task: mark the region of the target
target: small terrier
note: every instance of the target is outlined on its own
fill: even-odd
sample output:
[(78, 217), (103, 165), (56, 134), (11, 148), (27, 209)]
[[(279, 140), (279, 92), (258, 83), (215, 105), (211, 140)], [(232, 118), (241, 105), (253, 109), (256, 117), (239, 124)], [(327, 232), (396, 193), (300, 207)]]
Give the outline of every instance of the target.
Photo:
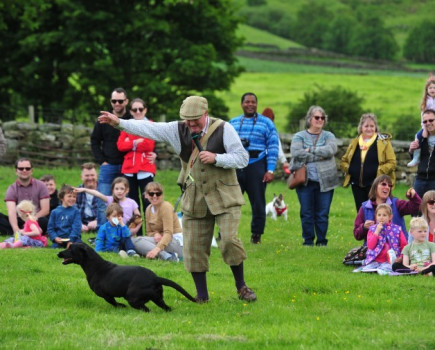
[(277, 220), (277, 216), (283, 216), (286, 221), (288, 220), (288, 212), (287, 207), (283, 199), (283, 195), (281, 194), (277, 197), (275, 193), (274, 196), (273, 200), (266, 205), (266, 215), (272, 214), (271, 215), (271, 216), (273, 220)]
[(143, 221), (141, 216), (136, 214), (133, 214), (133, 215), (129, 220), (127, 223), (127, 227), (130, 229), (136, 228), (138, 226), (142, 224), (142, 220)]

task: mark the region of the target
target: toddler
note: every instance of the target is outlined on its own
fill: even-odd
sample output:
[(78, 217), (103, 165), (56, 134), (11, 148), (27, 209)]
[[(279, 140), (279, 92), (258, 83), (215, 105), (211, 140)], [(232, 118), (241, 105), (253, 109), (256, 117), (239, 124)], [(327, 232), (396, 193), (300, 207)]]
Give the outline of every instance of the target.
[(95, 250), (98, 252), (118, 252), (121, 257), (125, 257), (130, 256), (139, 257), (134, 248), (131, 238), (131, 234), (128, 228), (124, 223), (123, 216), (124, 215), (122, 207), (117, 203), (112, 203), (107, 207), (106, 212), (107, 222), (100, 226), (97, 235), (95, 243)]
[[(422, 100), (420, 107), (421, 113), (423, 116), (423, 112), (428, 109), (435, 109), (435, 77), (431, 74), (426, 83)], [(414, 150), (413, 155), (413, 159), (408, 163), (408, 167), (412, 167), (418, 165), (420, 160), (420, 148)], [(415, 138), (415, 142), (421, 143), (422, 139), (428, 137), (428, 133), (424, 124), (422, 124), (422, 129), (416, 134)]]
[(424, 219), (420, 217), (412, 219), (410, 223), (410, 233), (413, 237), (413, 241), (405, 246), (402, 253), (403, 255), (403, 263), (394, 263), (392, 268), (395, 272), (399, 269), (417, 271), (422, 274), (433, 274), (435, 271), (435, 243), (429, 242), (427, 238), (428, 225)]
[(81, 242), (81, 217), (79, 209), (75, 206), (76, 200), (76, 194), (73, 187), (69, 185), (63, 185), (59, 192), (59, 198), (62, 204), (51, 212), (47, 229), (49, 236), (53, 243), (51, 248), (67, 248), (72, 243)]
[(40, 179), (45, 185), (50, 195), (50, 212), (57, 208), (60, 204), (58, 196), (58, 192), (56, 188), (56, 182), (54, 176), (50, 174), (45, 174), (47, 175), (43, 175)]
[(393, 249), (397, 257), (399, 257), (403, 248), (407, 243), (406, 237), (404, 235), (400, 226), (391, 222), (393, 217), (391, 207), (387, 204), (379, 204), (375, 211), (376, 224), (370, 226), (367, 236), (367, 251), (363, 267), (359, 268), (361, 272), (371, 272), (375, 271), (379, 274), (387, 274), (392, 271), (391, 262), (389, 263), (388, 250)]
[(24, 228), (15, 233), (14, 237), (10, 237), (0, 244), (0, 249), (12, 248), (31, 247), (45, 247), (47, 244), (47, 238), (44, 236), (42, 236), (42, 231), (35, 216), (35, 206), (31, 201), (27, 200), (23, 200), (16, 207), (18, 215), (24, 222)]

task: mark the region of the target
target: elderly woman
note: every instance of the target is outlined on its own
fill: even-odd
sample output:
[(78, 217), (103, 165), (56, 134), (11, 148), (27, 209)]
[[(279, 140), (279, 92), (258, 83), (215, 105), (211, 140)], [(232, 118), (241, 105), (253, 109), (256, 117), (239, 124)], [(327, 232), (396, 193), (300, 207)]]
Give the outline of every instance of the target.
[(375, 178), (380, 175), (385, 174), (390, 176), (394, 188), (395, 180), (396, 158), (391, 142), (391, 134), (379, 133), (376, 116), (372, 113), (362, 114), (358, 127), (358, 136), (350, 144), (340, 163), (340, 169), (345, 173), (345, 177), (343, 186), (347, 187), (350, 182), (352, 190), (357, 211), (358, 211), (362, 203), (368, 199), (368, 195), (372, 184)]
[(417, 215), (421, 204), (421, 199), (413, 188), (410, 188), (406, 193), (407, 200), (403, 200), (393, 197), (392, 190), (393, 185), (391, 178), (387, 175), (381, 175), (374, 180), (369, 192), (369, 198), (367, 201), (363, 202), (359, 210), (354, 223), (354, 239), (366, 241), (369, 227), (374, 224), (376, 206), (382, 203), (386, 203), (391, 206), (393, 214), (393, 223), (401, 226), (403, 232), (407, 237), (407, 230), (403, 216), (408, 215)]
[(334, 188), (339, 185), (336, 165), (334, 155), (337, 151), (337, 145), (335, 137), (331, 132), (323, 130), (327, 120), (327, 116), (322, 108), (318, 106), (311, 106), (308, 111), (305, 117), (306, 125), (306, 130), (296, 133), (293, 137), (291, 147), (292, 160), (289, 168), (293, 171), (298, 169), (305, 165), (307, 169), (307, 180), (306, 184), (299, 187), (296, 190), (300, 204), (300, 214), (302, 226), (302, 235), (304, 240), (303, 245), (313, 246), (315, 237), (317, 235), (316, 245), (321, 246), (326, 246), (328, 241), (326, 237), (328, 226), (329, 211), (333, 196)]

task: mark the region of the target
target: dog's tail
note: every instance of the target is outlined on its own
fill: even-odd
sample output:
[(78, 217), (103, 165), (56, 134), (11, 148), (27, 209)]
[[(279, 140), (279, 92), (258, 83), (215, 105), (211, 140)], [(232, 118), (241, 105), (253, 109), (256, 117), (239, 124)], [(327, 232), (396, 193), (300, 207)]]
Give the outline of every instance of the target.
[(165, 286), (168, 286), (173, 288), (185, 296), (185, 297), (191, 301), (196, 303), (196, 299), (192, 296), (183, 288), (175, 282), (166, 278), (158, 277), (158, 282)]

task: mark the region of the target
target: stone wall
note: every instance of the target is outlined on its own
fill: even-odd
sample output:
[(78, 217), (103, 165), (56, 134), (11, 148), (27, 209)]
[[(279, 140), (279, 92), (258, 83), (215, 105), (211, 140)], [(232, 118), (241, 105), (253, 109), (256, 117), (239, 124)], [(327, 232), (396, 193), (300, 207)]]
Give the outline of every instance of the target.
[[(92, 128), (78, 125), (66, 124), (61, 125), (48, 123), (44, 124), (24, 123), (9, 121), (1, 125), (7, 141), (7, 153), (0, 161), (1, 165), (11, 165), (20, 157), (29, 157), (35, 165), (50, 167), (55, 167), (59, 166), (68, 167), (78, 166), (85, 162), (94, 161), (90, 146), (90, 136)], [(416, 168), (409, 168), (405, 165), (411, 160), (408, 153), (409, 141), (392, 141), (397, 160), (397, 166), (396, 175), (398, 182), (411, 184), (415, 175)], [(156, 142), (156, 151), (158, 155), (157, 165), (159, 170), (180, 169), (180, 162), (172, 147), (164, 143)], [(285, 155), (290, 159), (290, 149), (292, 134), (279, 134)], [(338, 151), (336, 156), (337, 164), (349, 145), (351, 139), (337, 139)], [(276, 178), (284, 178), (284, 173), (279, 165), (276, 172)]]

